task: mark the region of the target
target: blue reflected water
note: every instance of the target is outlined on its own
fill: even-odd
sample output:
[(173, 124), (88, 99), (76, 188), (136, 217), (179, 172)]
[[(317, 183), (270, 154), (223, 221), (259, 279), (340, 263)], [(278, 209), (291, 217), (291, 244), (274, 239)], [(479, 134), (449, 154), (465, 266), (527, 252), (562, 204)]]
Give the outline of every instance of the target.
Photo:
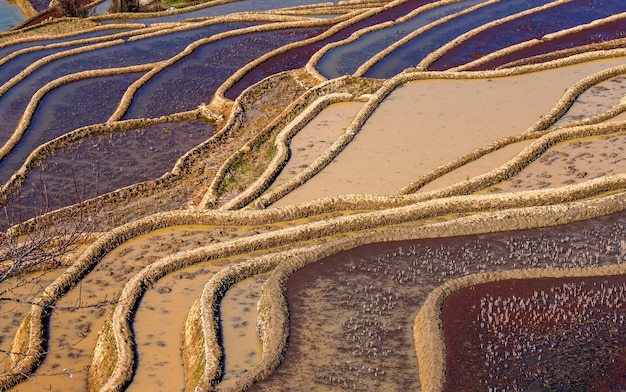
[(92, 124), (104, 123), (111, 116), (123, 94), (131, 83), (143, 74), (129, 74), (124, 75), (89, 79), (68, 84), (52, 91), (44, 97), (35, 113), (30, 126), (22, 139), (7, 157), (0, 162), (0, 179), (2, 183), (6, 182), (15, 171), (19, 169), (32, 151), (38, 146), (75, 129)]
[(106, 0), (95, 6), (95, 7), (94, 15), (103, 15), (107, 13), (111, 7), (113, 2), (111, 1), (113, 0)]
[(125, 118), (151, 118), (183, 111), (193, 110), (203, 103), (208, 103), (213, 96), (216, 89), (232, 74), (251, 61), (272, 50), (292, 42), (303, 40), (317, 33), (318, 29), (312, 28), (265, 32), (231, 37), (202, 46), (175, 64), (162, 71), (139, 89), (133, 100)]
[(366, 61), (376, 54), (412, 32), (426, 25), (451, 14), (459, 12), (472, 6), (481, 3), (487, 0), (472, 0), (442, 6), (420, 14), (406, 22), (397, 24), (387, 28), (366, 34), (354, 42), (331, 49), (322, 58), (316, 67), (326, 78), (335, 78), (345, 75), (351, 75)]
[[(181, 51), (189, 44), (201, 38), (210, 36), (217, 33), (249, 25), (250, 24), (218, 24), (194, 30), (171, 34), (166, 37), (156, 37), (135, 41), (72, 56), (57, 60), (40, 68), (6, 93), (0, 100), (0, 142), (4, 143), (14, 130), (23, 111), (36, 91), (52, 80), (70, 74), (86, 70), (120, 67), (141, 64), (147, 60), (152, 61), (160, 61), (171, 57)], [(20, 56), (6, 65), (25, 67), (29, 65), (29, 56)]]
[(0, 0), (0, 32), (8, 31), (9, 30), (20, 23), (26, 19), (25, 16), (18, 7), (10, 3), (6, 0)]
[(167, 123), (106, 135), (83, 139), (57, 150), (54, 155), (49, 156), (27, 176), (19, 194), (13, 194), (8, 204), (10, 209), (20, 221), (32, 217), (41, 212), (41, 207), (36, 207), (43, 195), (42, 186), (46, 187), (46, 201), (51, 209), (56, 209), (139, 182), (152, 180), (161, 176), (172, 168), (177, 159), (189, 150), (212, 136), (215, 127), (200, 121), (187, 121), (179, 123)]
[(389, 78), (409, 67), (415, 66), (431, 52), (444, 45), (456, 37), (492, 21), (523, 11), (529, 8), (536, 7), (550, 2), (550, 0), (529, 0), (525, 1), (513, 0), (505, 0), (485, 7), (465, 15), (460, 16), (442, 25), (432, 28), (394, 51), (371, 68), (364, 76), (379, 78)]
[(176, 22), (190, 18), (225, 15), (236, 12), (257, 11), (264, 11), (268, 10), (321, 3), (326, 2), (319, 0), (244, 0), (231, 3), (219, 5), (198, 10), (180, 14), (150, 18), (126, 19), (113, 19), (102, 21), (102, 23), (117, 23), (121, 22), (136, 23), (142, 23), (149, 25), (153, 23), (170, 22)]
[(49, 40), (42, 39), (37, 41), (31, 42), (20, 43), (8, 46), (0, 49), (0, 58), (6, 56), (15, 51), (26, 48), (42, 45), (47, 45), (83, 39), (105, 36), (122, 32), (128, 31), (131, 29), (108, 29), (106, 30), (98, 31), (81, 34), (79, 34), (69, 37), (53, 39), (47, 39)]

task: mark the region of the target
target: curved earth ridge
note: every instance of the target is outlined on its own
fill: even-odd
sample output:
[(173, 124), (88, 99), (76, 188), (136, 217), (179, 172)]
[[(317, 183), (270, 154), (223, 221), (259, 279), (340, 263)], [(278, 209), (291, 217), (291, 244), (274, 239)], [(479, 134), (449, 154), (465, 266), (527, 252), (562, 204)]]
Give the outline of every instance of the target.
[[(354, 8), (328, 4), (300, 8), (290, 16), (282, 12), (252, 13), (161, 25), (118, 25), (135, 30), (100, 38), (53, 46), (92, 45), (60, 52), (29, 67), (0, 88), (0, 95), (16, 87), (38, 68), (59, 58), (125, 42), (123, 38), (137, 39), (224, 22), (254, 22), (262, 25), (193, 42), (169, 60), (115, 69), (101, 69), (69, 74), (41, 87), (28, 106), (11, 140), (3, 146), (3, 157), (17, 146), (43, 96), (58, 86), (91, 77), (133, 72), (147, 72), (146, 76), (129, 88), (108, 124), (97, 124), (76, 130), (38, 148), (2, 189), (3, 204), (16, 194), (30, 171), (59, 147), (96, 134), (118, 132), (154, 124), (201, 118), (218, 125), (219, 131), (206, 142), (179, 159), (173, 170), (155, 181), (134, 185), (45, 215), (12, 228), (13, 232), (29, 233), (42, 220), (58, 221), (69, 211), (96, 206), (107, 219), (99, 222), (102, 232), (91, 236), (93, 243), (75, 256), (66, 272), (38, 294), (14, 336), (6, 372), (0, 376), (0, 388), (5, 389), (27, 378), (38, 379), (37, 366), (47, 358), (45, 331), (58, 300), (86, 278), (103, 257), (127, 241), (160, 228), (201, 223), (216, 226), (236, 225), (250, 231), (248, 236), (179, 252), (153, 261), (127, 281), (98, 336), (88, 377), (89, 390), (121, 390), (132, 384), (136, 356), (132, 326), (133, 316), (145, 291), (168, 273), (203, 262), (226, 263), (235, 255), (250, 259), (217, 272), (208, 282), (188, 317), (183, 333), (201, 337), (202, 343), (187, 337), (183, 346), (187, 389), (207, 390), (218, 387), (223, 373), (223, 359), (219, 339), (219, 300), (231, 285), (247, 277), (274, 271), (265, 286), (259, 304), (259, 324), (263, 350), (262, 363), (239, 378), (231, 390), (243, 390), (272, 375), (285, 353), (289, 325), (284, 283), (294, 271), (323, 257), (364, 244), (385, 241), (490, 232), (518, 228), (544, 227), (623, 211), (624, 174), (611, 175), (565, 187), (492, 195), (471, 195), (508, 179), (561, 141), (623, 134), (625, 121), (619, 121), (625, 101), (592, 118), (550, 129), (586, 90), (625, 73), (624, 64), (587, 76), (569, 88), (550, 111), (523, 133), (497, 141), (422, 176), (392, 196), (346, 195), (260, 211), (307, 181), (336, 158), (393, 90), (410, 81), (429, 79), (473, 80), (505, 77), (606, 59), (622, 59), (625, 53), (610, 41), (561, 59), (498, 71), (468, 72), (424, 72), (426, 62), (410, 64), (408, 70), (383, 82), (347, 76), (326, 81), (314, 66), (324, 52), (350, 39), (321, 48), (304, 68), (292, 69), (286, 63), (284, 71), (249, 87), (233, 102), (221, 94), (249, 72), (269, 59), (307, 43), (289, 45), (267, 54), (227, 80), (207, 105), (198, 102), (198, 110), (158, 118), (119, 121), (141, 85), (200, 46), (234, 34), (309, 26), (349, 25), (405, 2), (357, 4)], [(282, 187), (263, 194), (290, 157), (289, 139), (331, 102), (358, 100), (367, 102), (335, 144), (311, 166)], [(519, 140), (536, 140), (499, 169), (430, 193), (412, 194), (426, 183)], [(443, 362), (437, 348), (423, 354), (421, 339), (416, 338), (423, 390), (437, 390), (442, 384)], [(424, 61), (432, 62), (459, 44), (482, 34), (483, 28), (454, 40)], [(624, 17), (620, 14), (573, 30), (591, 29)], [(309, 16), (326, 13), (341, 15), (327, 20), (314, 19)], [(253, 162), (261, 165), (252, 174), (240, 171)], [(106, 30), (95, 25), (104, 18), (92, 18), (90, 31)], [(51, 39), (62, 35), (42, 35), (22, 42)], [(41, 31), (68, 22), (61, 20), (40, 27)], [(126, 213), (135, 206), (142, 206), (133, 219)], [(241, 211), (211, 211), (206, 208), (237, 209), (249, 206)], [(20, 31), (0, 37), (19, 40)], [(485, 26), (496, 27), (510, 19), (502, 19)], [(542, 276), (563, 272), (533, 271)], [(1, 61), (6, 63), (18, 55), (13, 53)], [(439, 302), (432, 308), (419, 312), (436, 312)], [(584, 273), (602, 274), (606, 271), (598, 269)], [(231, 190), (229, 183), (240, 184), (238, 190)], [(23, 53), (42, 49), (35, 45)], [(251, 251), (266, 254), (252, 258)], [(198, 211), (184, 211), (181, 207), (192, 207)], [(161, 195), (165, 202), (153, 203)], [(23, 30), (26, 36), (37, 29)], [(570, 30), (554, 34), (567, 36)]]

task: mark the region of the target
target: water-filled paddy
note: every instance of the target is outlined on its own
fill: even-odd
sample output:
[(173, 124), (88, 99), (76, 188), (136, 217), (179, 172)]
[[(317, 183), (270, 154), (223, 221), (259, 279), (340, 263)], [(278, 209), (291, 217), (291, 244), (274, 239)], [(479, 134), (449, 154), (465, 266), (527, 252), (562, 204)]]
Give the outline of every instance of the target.
[[(606, 41), (622, 39), (625, 33), (623, 29), (624, 22), (623, 19), (615, 22), (605, 24), (578, 32), (565, 35), (561, 37), (540, 41), (535, 45), (515, 51), (509, 54), (491, 60), (479, 65), (468, 68), (475, 70), (495, 69), (497, 67), (518, 61), (525, 62), (532, 62), (532, 59), (526, 60), (530, 57), (543, 55), (547, 58), (553, 58), (564, 57), (564, 54), (554, 54), (553, 52), (562, 50), (573, 49), (583, 45), (593, 44)], [(613, 47), (617, 48), (622, 46), (619, 41), (615, 41)]]
[(197, 10), (179, 14), (159, 16), (152, 18), (122, 19), (108, 19), (101, 21), (104, 23), (116, 23), (120, 22), (139, 23), (143, 23), (149, 25), (156, 23), (173, 22), (179, 22), (187, 19), (211, 16), (218, 16), (225, 15), (236, 12), (262, 11), (274, 9), (285, 8), (306, 5), (316, 4), (320, 2), (319, 0), (242, 0), (204, 8)]
[(384, 10), (376, 14), (346, 26), (334, 34), (322, 40), (305, 45), (289, 50), (274, 57), (264, 62), (248, 73), (225, 93), (226, 97), (233, 100), (246, 88), (268, 76), (283, 71), (303, 67), (314, 53), (326, 45), (346, 38), (356, 31), (363, 28), (395, 19), (406, 14), (421, 4), (426, 0), (407, 1), (406, 2)]
[[(447, 298), (442, 309), (443, 325), (446, 343), (446, 391), (457, 391), (462, 389), (523, 391), (531, 388), (547, 390), (621, 390), (626, 387), (623, 357), (626, 335), (623, 331), (626, 320), (626, 276), (613, 276), (577, 278), (508, 280), (477, 285), (454, 293)], [(622, 257), (626, 251), (624, 245)]]
[(15, 5), (11, 3), (7, 0), (0, 0), (0, 32), (6, 31), (12, 28), (21, 22), (25, 19), (25, 17), (19, 8)]
[(182, 111), (193, 110), (203, 103), (208, 103), (219, 85), (221, 84), (238, 69), (267, 52), (288, 43), (305, 39), (318, 33), (318, 29), (296, 29), (257, 33), (231, 37), (207, 44), (195, 49), (192, 53), (153, 77), (137, 91), (125, 118), (156, 117)]
[(107, 77), (93, 78), (68, 84), (55, 89), (46, 95), (41, 101), (25, 134), (11, 153), (0, 162), (0, 182), (6, 182), (15, 171), (19, 169), (33, 150), (39, 146), (67, 133), (84, 126), (106, 122), (114, 111), (121, 97), (130, 84), (142, 75), (140, 73)]
[[(169, 254), (175, 249), (182, 250), (191, 249), (201, 243), (215, 238), (209, 226), (185, 226), (155, 231), (122, 244), (102, 259), (92, 271), (83, 279), (83, 283), (76, 286), (58, 302), (58, 308), (50, 316), (49, 346), (51, 351), (37, 371), (31, 381), (20, 384), (14, 389), (22, 391), (40, 391), (39, 383), (50, 386), (53, 390), (74, 391), (86, 391), (87, 375), (86, 369), (91, 363), (94, 345), (99, 331), (113, 305), (111, 301), (115, 301), (126, 283), (138, 270)], [(163, 345), (154, 339), (151, 343), (153, 350)], [(177, 385), (181, 384), (176, 377), (170, 377), (169, 381)], [(152, 325), (147, 334), (155, 331), (154, 325), (168, 324), (160, 322)], [(180, 237), (173, 241), (173, 234), (177, 230)], [(178, 348), (179, 340), (170, 343)], [(158, 291), (154, 290), (162, 300), (162, 296)], [(180, 282), (188, 283), (186, 279)], [(182, 369), (179, 373), (182, 378)]]
[(574, 122), (587, 118), (592, 118), (610, 110), (610, 109), (619, 105), (623, 97), (626, 96), (626, 76), (621, 76), (596, 84), (577, 97), (574, 103), (566, 113), (556, 122), (552, 126), (552, 128), (569, 125)]
[[(432, 70), (445, 70), (471, 61), (485, 54), (490, 53), (508, 46), (532, 39), (539, 39), (548, 34), (580, 25), (626, 11), (626, 4), (619, 2), (579, 0), (558, 5), (499, 25), (477, 35), (446, 53), (443, 57), (428, 68)], [(596, 41), (616, 38), (620, 35), (618, 26), (613, 26), (616, 28), (611, 35), (600, 37), (595, 32), (594, 37)], [(573, 44), (570, 39), (569, 48)]]
[(413, 319), (425, 297), (442, 282), (471, 273), (533, 267), (563, 267), (568, 268), (623, 263), (626, 250), (623, 234), (626, 229), (626, 213), (552, 228), (479, 235), (376, 244), (361, 247), (329, 257), (303, 267), (288, 280), (287, 289), (290, 317), (290, 337), (286, 357), (273, 376), (252, 389), (285, 391), (297, 388), (343, 388), (361, 390), (414, 390), (419, 388), (417, 362), (414, 351), (412, 325)]
[(293, 137), (289, 144), (291, 153), (288, 162), (272, 184), (272, 187), (276, 187), (287, 181), (309, 165), (319, 156), (331, 146), (343, 132), (348, 125), (350, 121), (358, 112), (362, 108), (363, 104), (358, 102), (335, 104), (326, 108)]
[(356, 41), (345, 44), (329, 50), (322, 58), (317, 65), (317, 69), (327, 78), (334, 78), (344, 75), (354, 74), (358, 67), (377, 53), (414, 31), (437, 20), (483, 2), (485, 0), (473, 0), (443, 5), (431, 10), (425, 11), (404, 22), (395, 24), (389, 27), (371, 32), (359, 37)]
[(436, 26), (421, 34), (407, 43), (394, 50), (392, 54), (385, 57), (366, 72), (365, 77), (389, 78), (407, 68), (415, 66), (431, 52), (442, 46), (454, 38), (484, 24), (525, 10), (532, 7), (548, 3), (548, 0), (535, 0), (526, 2), (510, 1), (504, 1), (485, 6), (481, 8), (455, 18), (442, 25)]
[(20, 72), (33, 63), (49, 55), (50, 55), (79, 46), (79, 45), (67, 47), (60, 49), (48, 49), (40, 50), (23, 54), (16, 57), (1, 65), (0, 66), (0, 85), (4, 84)]
[[(48, 83), (60, 77), (86, 70), (102, 68), (113, 68), (123, 65), (123, 59), (118, 59), (106, 56), (100, 58), (98, 54), (88, 53), (81, 54), (57, 60), (41, 67), (16, 84), (0, 98), (0, 114), (4, 121), (0, 136), (3, 142), (10, 136), (17, 125), (18, 121), (31, 98), (37, 91)], [(144, 60), (137, 59), (140, 63)]]
[(218, 387), (223, 388), (235, 385), (236, 381), (247, 372), (252, 370), (261, 361), (261, 345), (258, 340), (256, 328), (258, 312), (257, 306), (263, 284), (268, 279), (268, 274), (263, 274), (242, 281), (232, 286), (227, 292), (221, 302), (220, 308), (221, 330), (224, 347), (224, 376)]
[(28, 42), (17, 43), (5, 46), (0, 49), (0, 57), (3, 57), (15, 51), (27, 48), (43, 45), (48, 45), (73, 41), (98, 37), (104, 37), (113, 34), (130, 31), (133, 29), (125, 28), (123, 29), (112, 27), (111, 28), (94, 31), (87, 33), (80, 33), (61, 38), (52, 38), (48, 39), (44, 38)]
[[(303, 277), (296, 276), (291, 284), (293, 333), (290, 337), (288, 357), (274, 377), (257, 387), (274, 390), (316, 389), (419, 390), (419, 382), (411, 335), (412, 318), (427, 294), (443, 281), (477, 271), (510, 269), (528, 266), (584, 266), (615, 263), (623, 259), (624, 217), (617, 223), (610, 221), (573, 228), (553, 228), (543, 237), (534, 231), (373, 245), (320, 261)], [(419, 80), (420, 89), (402, 98), (393, 94), (376, 109), (372, 119), (381, 114), (379, 135), (368, 144), (356, 138), (331, 166), (345, 158), (348, 163), (337, 178), (346, 182), (359, 181), (358, 173), (366, 171), (378, 179), (400, 181), (387, 188), (365, 188), (368, 193), (390, 194), (436, 165), (441, 165), (502, 135), (519, 134), (552, 107), (565, 88), (590, 73), (567, 66), (536, 86), (527, 86), (530, 94), (511, 99), (524, 76), (496, 95), (496, 80), (453, 81), (464, 87), (430, 93), (448, 82)], [(94, 351), (95, 338), (112, 306), (102, 301), (114, 296), (136, 273), (165, 255), (188, 256), (185, 251), (232, 238), (232, 248), (247, 244), (241, 237), (275, 229), (277, 237), (300, 230), (284, 230), (289, 221), (268, 229), (255, 226), (243, 219), (242, 226), (231, 231), (213, 227), (191, 240), (186, 228), (174, 228), (167, 236), (157, 233), (144, 242), (115, 238), (124, 244), (104, 255), (101, 264), (85, 275), (59, 303), (46, 325), (50, 348), (44, 364), (31, 379), (59, 390), (85, 390), (85, 370)], [(269, 121), (288, 122), (290, 113), (276, 119), (285, 102), (293, 101), (315, 78), (301, 70), (268, 80), (269, 91), (254, 90), (241, 101), (245, 112), (228, 123), (236, 125), (222, 134), (225, 145), (216, 145), (190, 161), (195, 165), (183, 176), (167, 176), (168, 180), (132, 188), (148, 191), (133, 193), (130, 204), (124, 197), (133, 191), (118, 193), (119, 198), (103, 198), (102, 227), (109, 229), (153, 212), (200, 206), (199, 199), (226, 157), (238, 149), (255, 130), (268, 129)], [(154, 178), (171, 168), (173, 160), (187, 151), (187, 131), (202, 132), (196, 127), (178, 129), (165, 123), (151, 128), (89, 138), (58, 151), (42, 163), (43, 176), (53, 175), (49, 192), (66, 197), (77, 189), (104, 192), (133, 182)], [(180, 357), (182, 320), (207, 279), (234, 259), (196, 266), (164, 276), (143, 293), (138, 308), (128, 310), (136, 351), (130, 390), (181, 390), (184, 379)], [(194, 108), (210, 101), (215, 88), (237, 69), (282, 43), (269, 42), (288, 33), (284, 30), (266, 36), (261, 34), (235, 38), (232, 52), (201, 49), (160, 73), (138, 92), (130, 110), (150, 117)], [(148, 39), (55, 62), (11, 89), (0, 102), (9, 133), (31, 95), (49, 79), (75, 70), (133, 64), (170, 57), (203, 35), (195, 31)], [(253, 336), (254, 310), (259, 291), (243, 282), (234, 286), (221, 306), (223, 346), (226, 350), (226, 387), (255, 363), (249, 359), (258, 355)], [(350, 32), (407, 14), (398, 7), (350, 27), (344, 24), (338, 33), (320, 43), (295, 50), (258, 67), (241, 86), (246, 87), (267, 74), (302, 66), (320, 46), (347, 37)], [(314, 147), (323, 149), (332, 138), (326, 135), (303, 146), (304, 163), (312, 161)], [(328, 91), (353, 93), (359, 81), (351, 78), (349, 83), (334, 81), (322, 87)], [(372, 149), (390, 162), (377, 173), (368, 166)], [(336, 12), (363, 12), (374, 7), (374, 3), (341, 4)], [(405, 156), (427, 162), (423, 168), (407, 167)], [(190, 218), (201, 211), (171, 212), (165, 216)], [(334, 220), (327, 222), (319, 215), (315, 225), (332, 231)], [(410, 115), (420, 110), (441, 118), (423, 117), (417, 122)], [(57, 107), (46, 101), (37, 115), (54, 112)], [(159, 215), (136, 224), (158, 225), (164, 223)], [(26, 181), (37, 184), (42, 171), (36, 168)], [(38, 389), (39, 385), (27, 381), (13, 389)], [(593, 65), (602, 68), (624, 62), (619, 59)], [(252, 142), (239, 151), (259, 154)], [(97, 238), (113, 238), (125, 229), (120, 228)], [(258, 211), (263, 220), (282, 211)], [(478, 115), (485, 121), (473, 130), (469, 127)], [(307, 189), (303, 198), (308, 201), (320, 195)], [(5, 318), (0, 322), (14, 331), (16, 323)], [(152, 56), (150, 45), (168, 47)], [(430, 133), (436, 134), (436, 143), (424, 146)], [(303, 33), (283, 41), (297, 41), (312, 34)], [(457, 100), (458, 107), (447, 111), (440, 108)], [(402, 121), (411, 127), (394, 134)], [(238, 54), (250, 52), (256, 50), (249, 58), (238, 59)], [(388, 230), (377, 220), (371, 229)], [(240, 5), (256, 4), (256, 0), (232, 5), (241, 11)], [(363, 150), (351, 156), (350, 149), (355, 145)], [(21, 309), (9, 309), (17, 317), (23, 316)], [(365, 219), (381, 217), (382, 213), (372, 212)], [(478, 83), (491, 92), (473, 90)], [(482, 104), (483, 112), (466, 108)], [(365, 125), (359, 137), (373, 130)], [(498, 3), (520, 5), (514, 1), (503, 0)], [(237, 219), (254, 215), (235, 213)], [(451, 225), (449, 233), (454, 234), (459, 227)], [(0, 342), (5, 348), (9, 338), (3, 337)], [(576, 209), (569, 215), (589, 213)], [(480, 214), (471, 219), (480, 225)], [(284, 211), (300, 212), (299, 206)], [(326, 12), (312, 7), (310, 13)], [(37, 193), (27, 185), (24, 192)], [(104, 116), (104, 108), (93, 117)], [(372, 208), (366, 203), (355, 208)], [(231, 257), (248, 259), (248, 254)], [(616, 98), (602, 93), (608, 101)], [(200, 52), (204, 55), (187, 62)], [(332, 187), (341, 182), (333, 178)]]
[(40, 194), (43, 185), (40, 179), (44, 179), (48, 195), (47, 199), (51, 208), (59, 208), (101, 194), (139, 182), (156, 179), (171, 170), (176, 160), (197, 145), (210, 138), (215, 127), (197, 120), (178, 123), (167, 123), (129, 131), (84, 139), (60, 149), (53, 155), (46, 158), (43, 163), (29, 174), (17, 200), (13, 199), (10, 205), (24, 217), (34, 214), (33, 203), (39, 199), (31, 197)]
[[(9, 352), (16, 332), (23, 318), (30, 308), (28, 301), (33, 301), (38, 294), (61, 274), (61, 270), (56, 269), (43, 272), (38, 272), (18, 278), (10, 278), (4, 281), (0, 285), (0, 292), (4, 298), (19, 298), (21, 301), (14, 301), (8, 300), (0, 302), (0, 349), (3, 352)], [(0, 359), (0, 366), (7, 366), (8, 357), (2, 356)]]
[(520, 189), (543, 189), (553, 186), (565, 186), (600, 177), (623, 172), (626, 168), (626, 159), (623, 154), (626, 149), (626, 137), (622, 133), (593, 138), (584, 138), (557, 144), (544, 153), (541, 157), (507, 180), (489, 189), (490, 192), (513, 192)]
[[(22, 112), (35, 92), (49, 82), (62, 76), (89, 69), (114, 68), (145, 63), (148, 57), (152, 62), (167, 59), (182, 50), (189, 44), (201, 38), (222, 32), (230, 29), (246, 26), (250, 24), (217, 24), (198, 29), (176, 33), (167, 38), (159, 37), (147, 38), (93, 51), (59, 59), (41, 67), (12, 88), (0, 98), (0, 115), (3, 119), (3, 125), (0, 136), (4, 140), (8, 139), (15, 128)], [(89, 116), (79, 120), (86, 124), (91, 124), (104, 121), (95, 121)], [(117, 105), (119, 98), (106, 101), (103, 105)], [(19, 66), (26, 67), (29, 63), (22, 63), (18, 57)], [(171, 102), (169, 99), (165, 99), (166, 103)], [(111, 87), (115, 92), (115, 86)], [(100, 113), (101, 109), (95, 112)], [(112, 114), (112, 109), (108, 114)]]
[[(342, 194), (391, 194), (423, 175), (434, 169), (487, 144), (504, 137), (521, 134), (541, 116), (550, 110), (566, 88), (577, 81), (606, 67), (624, 64), (622, 59), (582, 64), (567, 68), (551, 70), (507, 78), (466, 80), (425, 80), (408, 83), (394, 90), (368, 119), (359, 132), (342, 153), (319, 173), (279, 201), (276, 205), (282, 205)], [(355, 167), (361, 168), (358, 172), (354, 172)]]

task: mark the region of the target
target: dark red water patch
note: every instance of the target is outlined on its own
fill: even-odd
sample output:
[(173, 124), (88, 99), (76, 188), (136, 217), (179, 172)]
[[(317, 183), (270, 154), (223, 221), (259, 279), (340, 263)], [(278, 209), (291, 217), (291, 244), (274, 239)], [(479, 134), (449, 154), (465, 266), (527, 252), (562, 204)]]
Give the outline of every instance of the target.
[(570, 267), (612, 264), (626, 261), (626, 243), (624, 239), (626, 212), (615, 215), (557, 227), (531, 230), (366, 245), (334, 255), (303, 267), (290, 277), (287, 283), (290, 331), (287, 351), (283, 362), (269, 378), (251, 389), (255, 391), (328, 390), (394, 391), (419, 390), (417, 361), (414, 350), (412, 325), (414, 317), (427, 295), (443, 282), (468, 274), (528, 267)]
[(54, 8), (50, 9), (49, 9), (41, 14), (28, 21), (23, 25), (20, 27), (27, 27), (36, 25), (42, 23), (47, 20), (51, 19), (55, 19), (61, 17), (61, 15), (58, 9)]
[[(236, 99), (246, 88), (269, 76), (281, 72), (301, 68), (306, 64), (314, 53), (327, 44), (345, 39), (356, 31), (366, 27), (396, 19), (423, 5), (434, 2), (436, 0), (415, 0), (408, 1), (397, 6), (383, 11), (359, 22), (346, 27), (335, 34), (323, 40), (296, 48), (276, 56), (261, 64), (248, 73), (234, 85), (225, 93), (226, 97), (232, 100)], [(319, 35), (328, 28), (319, 29)]]
[(619, 390), (626, 388), (626, 370), (623, 366), (623, 355), (626, 351), (626, 335), (623, 331), (626, 315), (626, 275), (584, 278), (534, 279), (508, 280), (477, 285), (455, 292), (446, 299), (442, 311), (443, 325), (446, 344), (446, 391), (472, 390), (566, 390), (570, 391)]

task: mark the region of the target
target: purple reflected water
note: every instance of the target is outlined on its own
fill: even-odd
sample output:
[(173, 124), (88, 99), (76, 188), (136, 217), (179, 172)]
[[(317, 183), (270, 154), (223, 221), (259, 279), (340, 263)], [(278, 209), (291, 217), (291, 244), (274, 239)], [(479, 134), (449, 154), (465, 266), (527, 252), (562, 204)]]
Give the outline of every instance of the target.
[(155, 179), (170, 171), (178, 158), (194, 147), (211, 137), (215, 127), (197, 120), (179, 123), (167, 123), (129, 131), (85, 139), (57, 150), (54, 155), (48, 157), (28, 175), (19, 195), (15, 195), (9, 202), (9, 207), (22, 219), (28, 219), (36, 213), (35, 205), (41, 198), (44, 179), (50, 209), (56, 209), (136, 183)]
[[(415, 30), (446, 16), (458, 12), (485, 1), (486, 0), (474, 0), (442, 5), (432, 10), (424, 12), (402, 23), (398, 23), (386, 28), (365, 34), (355, 41), (332, 49), (325, 54), (317, 65), (317, 69), (327, 78), (334, 78), (344, 75), (352, 75), (365, 62), (378, 53)], [(418, 2), (411, 2), (415, 9), (428, 2), (422, 0)]]
[(226, 97), (233, 100), (248, 87), (268, 76), (274, 74), (284, 71), (303, 67), (314, 53), (327, 44), (345, 39), (357, 30), (380, 23), (395, 19), (412, 11), (418, 4), (422, 4), (426, 0), (417, 0), (403, 3), (389, 9), (383, 11), (351, 25), (347, 26), (338, 32), (323, 40), (295, 48), (276, 56), (261, 64), (249, 72), (224, 94)]
[[(231, 29), (251, 25), (246, 23), (244, 24), (220, 24), (178, 33), (173, 33), (164, 37), (155, 37), (126, 43), (57, 60), (40, 68), (8, 91), (5, 95), (0, 98), (0, 142), (2, 143), (9, 138), (17, 125), (19, 119), (31, 98), (37, 90), (56, 78), (84, 70), (121, 67), (162, 60), (172, 57), (194, 41)], [(19, 67), (25, 67), (29, 65), (27, 58), (21, 59), (16, 60)], [(93, 120), (87, 123), (95, 123)]]
[(213, 96), (216, 89), (231, 75), (246, 64), (267, 52), (289, 43), (306, 39), (318, 33), (320, 29), (314, 28), (307, 29), (295, 29), (265, 32), (232, 37), (207, 44), (197, 49), (191, 54), (159, 73), (138, 90), (124, 118), (136, 118), (157, 117), (183, 111), (193, 110), (203, 103), (208, 103)]
[(458, 36), (492, 21), (550, 2), (549, 0), (528, 0), (524, 1), (512, 0), (504, 0), (451, 20), (444, 24), (431, 29), (398, 48), (375, 65), (365, 74), (366, 77), (389, 78), (409, 67), (415, 66), (431, 52), (446, 44)]
[[(479, 70), (494, 69), (507, 63), (532, 57), (550, 53), (561, 50), (573, 48), (584, 45), (597, 43), (626, 37), (626, 23), (623, 19), (618, 21), (564, 36), (560, 38), (540, 42), (536, 45), (519, 50), (505, 56), (500, 57), (473, 68), (473, 70)], [(620, 47), (616, 42), (615, 47)]]
[[(547, 34), (573, 27), (615, 14), (626, 12), (626, 2), (606, 1), (579, 0), (567, 3), (508, 22), (490, 29), (478, 35), (449, 51), (429, 68), (436, 71), (451, 68), (471, 61), (481, 56), (518, 43), (536, 38), (538, 39)], [(610, 33), (597, 38), (597, 41), (618, 38), (626, 34), (625, 22), (621, 20)]]
[(7, 157), (0, 161), (0, 182), (5, 183), (16, 170), (20, 168), (26, 159), (35, 148), (66, 133), (87, 125), (106, 122), (114, 111), (121, 97), (130, 84), (142, 75), (140, 74), (130, 74), (110, 77), (94, 78), (69, 84), (56, 89), (45, 96), (35, 113), (30, 126), (20, 141)]

